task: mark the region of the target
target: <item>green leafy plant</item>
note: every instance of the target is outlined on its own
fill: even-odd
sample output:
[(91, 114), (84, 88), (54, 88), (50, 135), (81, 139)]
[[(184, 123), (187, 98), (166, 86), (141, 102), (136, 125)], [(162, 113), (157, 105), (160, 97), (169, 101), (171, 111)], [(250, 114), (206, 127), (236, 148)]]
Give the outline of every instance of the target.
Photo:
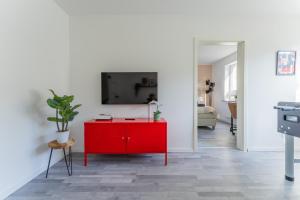
[(156, 115), (158, 115), (162, 113), (162, 112), (158, 110), (153, 113)]
[(156, 110), (157, 111), (153, 112), (154, 116), (154, 120), (159, 120), (160, 118), (161, 110), (160, 112), (159, 107), (161, 106), (158, 102), (156, 105)]
[(47, 104), (52, 108), (56, 110), (56, 114), (55, 117), (48, 117), (47, 120), (51, 122), (55, 122), (57, 127), (57, 131), (59, 132), (63, 132), (68, 131), (68, 128), (69, 122), (73, 120), (74, 118), (79, 112), (75, 110), (81, 106), (81, 104), (76, 104), (78, 105), (72, 106), (71, 104), (74, 99), (74, 95), (68, 96), (66, 95), (62, 96), (58, 96), (52, 89), (48, 90), (52, 93), (53, 97), (54, 98), (50, 98), (47, 100)]

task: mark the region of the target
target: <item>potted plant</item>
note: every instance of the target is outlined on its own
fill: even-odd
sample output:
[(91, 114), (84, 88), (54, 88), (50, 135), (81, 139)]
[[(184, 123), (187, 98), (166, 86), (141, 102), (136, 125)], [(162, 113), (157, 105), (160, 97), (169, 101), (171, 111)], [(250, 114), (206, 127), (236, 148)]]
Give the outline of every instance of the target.
[(71, 104), (74, 99), (74, 95), (68, 96), (66, 95), (62, 96), (58, 96), (52, 89), (48, 90), (52, 93), (53, 97), (54, 98), (50, 98), (47, 100), (47, 104), (56, 111), (55, 116), (56, 117), (48, 117), (47, 120), (51, 122), (55, 122), (56, 123), (57, 131), (57, 139), (58, 143), (67, 143), (69, 138), (69, 122), (73, 120), (75, 116), (80, 112), (74, 110), (81, 106), (81, 104), (76, 104), (78, 105), (72, 106)]
[(159, 121), (160, 120), (160, 116), (161, 112), (159, 109), (160, 104), (158, 102), (156, 105), (156, 110), (157, 111), (153, 112), (153, 115), (154, 121)]

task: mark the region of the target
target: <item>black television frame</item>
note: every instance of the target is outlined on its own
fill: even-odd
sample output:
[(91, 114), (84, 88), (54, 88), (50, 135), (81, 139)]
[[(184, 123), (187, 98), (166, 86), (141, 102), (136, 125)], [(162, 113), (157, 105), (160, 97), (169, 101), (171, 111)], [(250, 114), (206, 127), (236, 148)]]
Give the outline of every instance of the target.
[(120, 74), (139, 74), (148, 73), (155, 74), (156, 82), (155, 89), (156, 87), (156, 99), (154, 100), (158, 101), (158, 72), (101, 72), (101, 104), (104, 105), (146, 105), (149, 103), (105, 103), (103, 98), (103, 75), (108, 73), (111, 74), (115, 74), (113, 73)]

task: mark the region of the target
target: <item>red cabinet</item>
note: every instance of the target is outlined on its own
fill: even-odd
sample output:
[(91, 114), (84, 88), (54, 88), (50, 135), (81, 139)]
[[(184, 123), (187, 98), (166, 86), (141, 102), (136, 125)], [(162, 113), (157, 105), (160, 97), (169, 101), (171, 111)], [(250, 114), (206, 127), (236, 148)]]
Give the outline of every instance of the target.
[(87, 158), (88, 154), (128, 154), (151, 153), (165, 153), (165, 165), (167, 165), (167, 122), (164, 120), (156, 121), (145, 119), (136, 119), (132, 120), (118, 119), (114, 119), (109, 121), (89, 121), (84, 123), (84, 164), (87, 165)]
[(130, 153), (157, 153), (166, 152), (166, 128), (165, 124), (161, 123), (151, 123), (147, 124), (129, 124), (126, 128), (128, 142), (127, 140), (127, 152)]
[(117, 124), (93, 123), (88, 123), (85, 127), (85, 139), (86, 143), (85, 147), (85, 151), (91, 153), (125, 153), (126, 145), (124, 142), (125, 140), (125, 131), (122, 125)]

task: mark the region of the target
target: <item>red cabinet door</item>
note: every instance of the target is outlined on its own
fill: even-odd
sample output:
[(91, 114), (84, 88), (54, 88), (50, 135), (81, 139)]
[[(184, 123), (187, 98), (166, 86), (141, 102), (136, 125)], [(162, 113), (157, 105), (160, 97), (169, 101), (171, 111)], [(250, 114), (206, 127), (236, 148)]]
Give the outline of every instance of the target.
[(120, 124), (107, 123), (88, 123), (86, 124), (85, 125), (85, 152), (88, 153), (105, 153), (109, 154), (118, 153), (125, 153), (126, 139), (124, 133), (124, 125)]
[(129, 153), (162, 153), (166, 152), (167, 145), (166, 142), (167, 141), (166, 134), (167, 128), (166, 123), (137, 123), (135, 124), (128, 124), (126, 129), (127, 141), (127, 147), (126, 151)]

